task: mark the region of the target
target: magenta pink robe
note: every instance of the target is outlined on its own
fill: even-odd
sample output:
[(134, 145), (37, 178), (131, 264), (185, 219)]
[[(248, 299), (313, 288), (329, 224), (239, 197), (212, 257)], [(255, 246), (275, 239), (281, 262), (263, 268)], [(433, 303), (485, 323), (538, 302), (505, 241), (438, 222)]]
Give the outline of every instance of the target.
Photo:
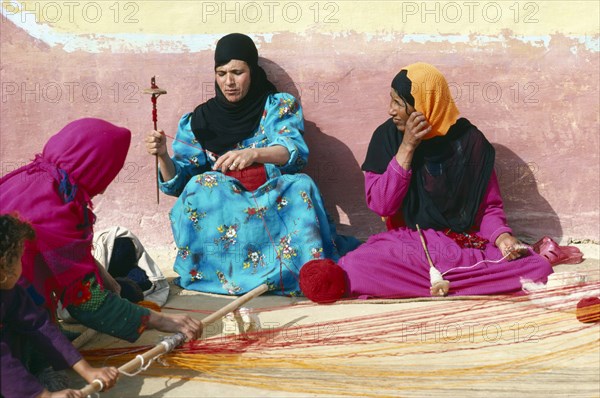
[[(448, 270), (457, 267), (468, 267), (482, 260), (499, 260), (504, 256), (494, 243), (500, 234), (512, 231), (507, 225), (496, 175), (492, 175), (477, 215), (474, 228), (479, 236), (489, 240), (484, 250), (462, 247), (442, 232), (431, 229), (422, 230), (434, 265), (444, 276), (450, 283), (450, 295), (482, 295), (515, 293), (521, 291), (521, 278), (528, 279), (538, 282), (546, 282), (547, 276), (553, 272), (550, 264), (546, 259), (530, 250), (528, 255), (512, 261), (503, 260), (499, 263), (486, 262), (472, 268)], [(417, 231), (402, 227), (372, 236), (367, 242), (340, 259), (339, 264), (347, 274), (348, 289), (350, 297), (430, 297), (430, 286), (429, 265)], [(382, 216), (391, 216), (400, 209), (413, 173), (402, 168), (394, 157), (383, 174), (365, 172), (365, 186), (367, 203), (370, 209)]]
[(66, 291), (76, 285), (81, 285), (86, 275), (95, 274), (98, 282), (102, 284), (92, 252), (94, 214), (91, 210), (91, 199), (105, 190), (123, 167), (131, 140), (131, 131), (100, 119), (86, 118), (71, 122), (48, 140), (42, 152), (30, 163), (0, 178), (0, 214), (17, 212), (22, 219), (32, 224), (36, 232), (36, 240), (26, 242), (23, 257), (23, 274), (20, 281), (22, 285), (32, 284), (37, 292), (43, 296), (49, 309), (55, 310), (56, 302), (54, 295), (66, 306), (73, 304), (74, 295), (65, 295)]

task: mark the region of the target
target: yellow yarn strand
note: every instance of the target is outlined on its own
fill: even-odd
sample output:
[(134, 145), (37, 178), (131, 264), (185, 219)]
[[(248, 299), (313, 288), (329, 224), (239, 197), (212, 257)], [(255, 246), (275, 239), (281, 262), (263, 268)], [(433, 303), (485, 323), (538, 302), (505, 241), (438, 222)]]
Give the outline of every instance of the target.
[[(158, 377), (178, 377), (197, 381), (307, 394), (345, 396), (390, 397), (402, 394), (425, 396), (434, 395), (457, 396), (473, 389), (484, 391), (495, 382), (517, 383), (522, 391), (540, 394), (545, 381), (554, 386), (557, 374), (570, 384), (578, 380), (597, 380), (600, 366), (600, 329), (597, 324), (582, 324), (575, 319), (573, 302), (559, 310), (550, 309), (527, 297), (497, 297), (493, 299), (463, 300), (432, 300), (421, 303), (412, 303), (410, 308), (333, 321), (323, 324), (308, 324), (248, 334), (246, 339), (236, 336), (217, 336), (173, 352), (163, 358), (163, 366), (157, 365), (148, 369), (146, 375)], [(567, 301), (569, 292), (596, 292), (600, 287), (599, 283), (550, 291), (540, 296), (541, 300), (562, 297)], [(85, 353), (87, 359), (97, 362), (102, 360), (101, 352)], [(302, 304), (295, 307), (302, 312), (314, 311), (320, 307)], [(121, 363), (129, 355), (122, 355), (118, 359)]]

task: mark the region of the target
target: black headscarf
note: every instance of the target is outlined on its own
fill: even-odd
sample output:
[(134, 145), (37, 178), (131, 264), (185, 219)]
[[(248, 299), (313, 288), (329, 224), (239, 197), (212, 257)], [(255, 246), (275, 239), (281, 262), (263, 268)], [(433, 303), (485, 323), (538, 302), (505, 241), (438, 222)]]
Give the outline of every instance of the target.
[(396, 92), (401, 99), (405, 101), (413, 107), (415, 107), (415, 100), (411, 93), (412, 87), (412, 81), (408, 77), (408, 72), (405, 68), (396, 75), (392, 82), (391, 86)]
[[(422, 141), (414, 152), (411, 168), (413, 173), (408, 191), (402, 205), (402, 215), (407, 226), (412, 229), (416, 229), (416, 223), (422, 228), (432, 228), (438, 230), (450, 229), (456, 232), (466, 232), (474, 226), (478, 210), (488, 185), (494, 167), (495, 150), (482, 133), (465, 118), (460, 118), (448, 129), (447, 134)], [(383, 174), (402, 143), (403, 135), (390, 118), (376, 129), (371, 140), (362, 170)], [(394, 80), (396, 90), (407, 102), (406, 80), (410, 83), (406, 71), (401, 71)], [(408, 84), (408, 95), (414, 92)], [(397, 85), (403, 81), (404, 88)]]
[(259, 125), (267, 98), (272, 93), (278, 92), (275, 87), (267, 78), (265, 72), (258, 64), (258, 53), (254, 43), (250, 37), (236, 32), (223, 37), (218, 41), (214, 58), (216, 68), (227, 63), (233, 59), (244, 61), (249, 65), (251, 83), (248, 93), (242, 100), (234, 103), (228, 101), (215, 81), (216, 96), (195, 108), (193, 113), (191, 123), (192, 130), (196, 138), (205, 149), (218, 154), (222, 153), (253, 134)]

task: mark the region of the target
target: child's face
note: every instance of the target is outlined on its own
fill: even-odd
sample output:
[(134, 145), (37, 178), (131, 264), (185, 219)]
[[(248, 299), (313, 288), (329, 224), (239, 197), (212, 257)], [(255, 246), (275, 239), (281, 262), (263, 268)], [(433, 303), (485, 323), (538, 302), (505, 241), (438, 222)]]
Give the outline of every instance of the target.
[(24, 249), (22, 244), (19, 250), (18, 255), (15, 259), (12, 264), (8, 264), (4, 266), (2, 271), (0, 271), (0, 289), (4, 290), (8, 290), (13, 288), (16, 284), (22, 273), (22, 265), (21, 261)]

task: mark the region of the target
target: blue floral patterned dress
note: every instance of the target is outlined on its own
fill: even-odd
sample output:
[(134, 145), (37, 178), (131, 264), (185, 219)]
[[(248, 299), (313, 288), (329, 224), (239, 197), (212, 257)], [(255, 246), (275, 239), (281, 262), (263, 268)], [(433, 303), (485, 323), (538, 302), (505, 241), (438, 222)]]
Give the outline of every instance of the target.
[(191, 113), (183, 116), (180, 121), (176, 138), (173, 142), (176, 175), (171, 181), (161, 181), (161, 191), (179, 197), (170, 213), (171, 226), (178, 251), (174, 269), (179, 275), (176, 281), (182, 288), (220, 294), (241, 295), (264, 283), (276, 294), (300, 295), (298, 276), (301, 266), (309, 260), (321, 258), (337, 259), (339, 255), (334, 243), (335, 230), (328, 217), (318, 188), (309, 176), (297, 173), (307, 164), (308, 148), (302, 136), (304, 124), (301, 106), (293, 96), (285, 93), (277, 93), (269, 96), (258, 128), (254, 135), (238, 144), (234, 149), (256, 148), (280, 145), (288, 149), (291, 158), (283, 167), (265, 163), (267, 182), (253, 192), (247, 191), (239, 181), (216, 171), (205, 171), (216, 160), (201, 148), (191, 129)]

